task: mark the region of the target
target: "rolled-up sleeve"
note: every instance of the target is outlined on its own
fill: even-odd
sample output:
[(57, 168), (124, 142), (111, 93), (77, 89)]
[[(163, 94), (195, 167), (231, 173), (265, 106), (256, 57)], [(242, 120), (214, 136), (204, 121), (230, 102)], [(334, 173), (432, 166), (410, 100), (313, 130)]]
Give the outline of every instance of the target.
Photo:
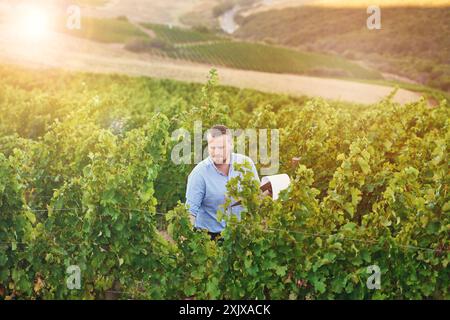
[(186, 193), (186, 206), (189, 211), (192, 215), (196, 217), (199, 212), (204, 198), (205, 192), (205, 183), (203, 178), (198, 171), (194, 171), (189, 175), (188, 179)]

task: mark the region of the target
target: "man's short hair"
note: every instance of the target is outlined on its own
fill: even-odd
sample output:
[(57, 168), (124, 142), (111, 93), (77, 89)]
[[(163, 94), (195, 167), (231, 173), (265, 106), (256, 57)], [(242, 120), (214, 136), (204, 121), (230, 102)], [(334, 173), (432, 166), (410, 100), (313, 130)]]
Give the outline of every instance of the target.
[(223, 136), (221, 135), (225, 135), (229, 136), (230, 139), (231, 137), (231, 131), (224, 125), (215, 125), (208, 130), (208, 135), (213, 138)]

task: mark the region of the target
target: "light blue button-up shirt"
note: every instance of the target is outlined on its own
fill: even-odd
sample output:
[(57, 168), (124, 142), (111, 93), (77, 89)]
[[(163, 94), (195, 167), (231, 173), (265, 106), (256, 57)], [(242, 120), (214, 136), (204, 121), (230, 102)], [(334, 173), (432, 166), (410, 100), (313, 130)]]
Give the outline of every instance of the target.
[[(223, 231), (226, 225), (225, 221), (217, 222), (217, 211), (222, 209), (218, 207), (225, 203), (226, 195), (226, 184), (231, 178), (243, 175), (232, 167), (236, 163), (243, 163), (247, 161), (250, 163), (256, 180), (260, 182), (256, 167), (253, 161), (248, 157), (241, 154), (231, 153), (231, 164), (228, 176), (219, 171), (210, 156), (202, 161), (193, 169), (188, 178), (186, 194), (186, 206), (192, 215), (195, 216), (195, 228), (206, 229), (212, 232), (217, 233)], [(243, 208), (239, 205), (227, 210), (227, 213), (235, 214), (240, 221), (240, 213)]]

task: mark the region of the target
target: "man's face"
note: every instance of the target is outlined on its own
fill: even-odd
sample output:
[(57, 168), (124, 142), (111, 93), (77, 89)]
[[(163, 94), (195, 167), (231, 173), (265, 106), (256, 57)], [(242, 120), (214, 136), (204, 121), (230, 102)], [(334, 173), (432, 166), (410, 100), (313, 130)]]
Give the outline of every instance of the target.
[(208, 151), (210, 156), (216, 164), (220, 164), (229, 163), (227, 157), (229, 154), (231, 147), (231, 143), (230, 138), (226, 135), (220, 135), (222, 136), (214, 137), (208, 136)]

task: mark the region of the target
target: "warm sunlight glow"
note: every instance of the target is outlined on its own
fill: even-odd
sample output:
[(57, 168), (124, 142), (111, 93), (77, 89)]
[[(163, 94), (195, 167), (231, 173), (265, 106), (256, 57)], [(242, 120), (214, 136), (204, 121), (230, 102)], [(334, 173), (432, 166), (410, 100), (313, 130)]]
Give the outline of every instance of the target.
[(50, 15), (45, 9), (38, 7), (29, 5), (31, 6), (23, 6), (16, 16), (15, 15), (14, 24), (15, 32), (18, 36), (30, 41), (39, 41), (43, 40), (49, 36), (51, 29), (50, 20)]

